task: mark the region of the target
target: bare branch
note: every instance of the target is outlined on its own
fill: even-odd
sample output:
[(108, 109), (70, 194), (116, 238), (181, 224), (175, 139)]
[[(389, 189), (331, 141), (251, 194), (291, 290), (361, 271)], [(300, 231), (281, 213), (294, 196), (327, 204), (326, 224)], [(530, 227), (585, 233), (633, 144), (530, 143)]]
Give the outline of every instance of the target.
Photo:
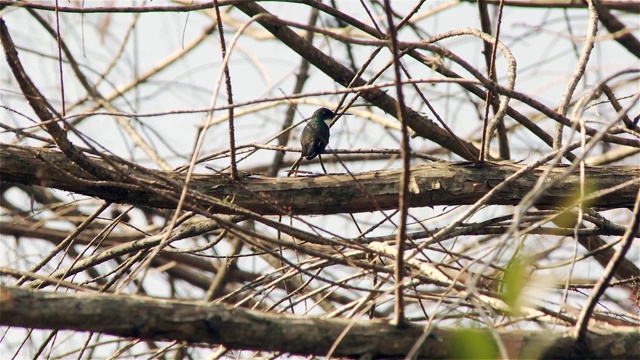
[[(385, 322), (380, 322), (334, 319), (266, 313), (219, 305), (194, 304), (190, 302), (152, 299), (142, 297), (87, 294), (75, 294), (55, 293), (0, 286), (0, 297), (3, 305), (0, 309), (0, 323), (4, 326), (27, 326), (44, 329), (62, 329), (97, 332), (124, 337), (133, 337), (148, 340), (176, 340), (194, 344), (203, 343), (215, 345), (221, 344), (230, 349), (248, 349), (260, 351), (280, 351), (300, 355), (325, 355), (344, 328), (350, 326), (349, 330), (333, 352), (333, 356), (355, 358), (365, 356), (392, 358), (407, 353), (416, 340), (422, 333), (422, 327), (411, 325), (401, 330)], [(514, 333), (502, 331), (500, 335), (505, 344), (510, 358), (523, 358), (553, 356), (563, 351), (565, 355), (576, 351), (574, 342), (567, 333), (543, 331)], [(630, 357), (640, 356), (637, 344), (640, 339), (640, 331), (637, 327), (603, 334), (590, 333), (587, 345), (581, 349), (594, 357), (611, 358), (622, 353)], [(452, 358), (454, 349), (442, 344), (450, 344), (458, 330), (448, 329), (434, 329), (417, 353), (419, 358)]]

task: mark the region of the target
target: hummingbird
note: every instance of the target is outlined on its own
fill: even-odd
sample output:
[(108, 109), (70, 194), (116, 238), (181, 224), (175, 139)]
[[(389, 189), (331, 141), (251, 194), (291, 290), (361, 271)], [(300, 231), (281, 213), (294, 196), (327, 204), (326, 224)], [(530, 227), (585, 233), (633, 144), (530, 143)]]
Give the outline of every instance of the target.
[(329, 126), (324, 122), (332, 119), (335, 115), (332, 111), (323, 107), (316, 110), (303, 130), (301, 136), (300, 141), (302, 148), (302, 156), (308, 160), (310, 160), (323, 153), (323, 152), (329, 142), (330, 132)]

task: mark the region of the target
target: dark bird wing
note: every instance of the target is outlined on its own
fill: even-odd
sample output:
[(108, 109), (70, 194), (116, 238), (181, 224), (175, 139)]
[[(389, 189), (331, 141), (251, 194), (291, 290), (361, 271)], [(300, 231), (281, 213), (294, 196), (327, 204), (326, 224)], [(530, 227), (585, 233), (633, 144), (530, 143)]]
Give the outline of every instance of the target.
[(322, 153), (328, 144), (330, 133), (328, 126), (322, 121), (321, 122), (311, 123), (308, 124), (309, 129), (305, 128), (303, 131), (301, 138), (302, 152), (302, 156), (309, 160), (314, 159), (317, 155)]
[(309, 142), (307, 143), (303, 143), (302, 146), (302, 157), (306, 158), (306, 159), (310, 160), (316, 157), (317, 155), (316, 151), (315, 150), (315, 146), (314, 142)]

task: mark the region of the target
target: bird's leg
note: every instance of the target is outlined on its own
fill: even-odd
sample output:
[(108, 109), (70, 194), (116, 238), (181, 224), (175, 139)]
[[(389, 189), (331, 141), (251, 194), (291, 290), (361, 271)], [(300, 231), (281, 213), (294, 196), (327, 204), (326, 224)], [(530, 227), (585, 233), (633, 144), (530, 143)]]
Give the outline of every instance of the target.
[(300, 165), (303, 160), (303, 157), (300, 157), (292, 166), (288, 172), (287, 177), (293, 176), (297, 176), (298, 174), (298, 170)]
[(324, 174), (327, 174), (327, 172), (324, 166), (321, 155), (319, 153), (318, 156), (321, 166), (323, 170)]

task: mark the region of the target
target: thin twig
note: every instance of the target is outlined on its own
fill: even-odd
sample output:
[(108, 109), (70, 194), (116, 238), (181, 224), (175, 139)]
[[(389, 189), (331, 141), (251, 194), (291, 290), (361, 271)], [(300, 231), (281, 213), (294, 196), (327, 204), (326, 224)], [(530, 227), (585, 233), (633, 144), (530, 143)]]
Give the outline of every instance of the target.
[[(234, 114), (234, 107), (229, 105), (228, 112), (229, 144), (230, 150), (230, 164), (231, 172), (230, 176), (232, 180), (238, 180), (238, 172), (236, 164), (235, 141)], [(218, 0), (213, 1), (216, 17), (221, 49), (221, 54), (223, 62), (227, 56), (226, 42), (224, 36), (224, 30), (218, 2)], [(224, 62), (224, 70), (227, 99), (227, 103), (232, 106), (233, 103), (233, 94), (229, 66), (229, 62), (228, 60)]]
[[(582, 53), (576, 66), (576, 68), (561, 98), (557, 112), (563, 116), (567, 114), (568, 108), (575, 90), (579, 82), (583, 76), (593, 48), (598, 27), (598, 15), (593, 0), (587, 0), (589, 13), (589, 23), (587, 31), (587, 36), (584, 44)], [(553, 145), (553, 149), (559, 149), (562, 145), (562, 136), (564, 125), (561, 123), (557, 123), (554, 134)]]
[[(144, 278), (148, 269), (148, 265), (153, 259), (169, 242), (171, 233), (176, 225), (182, 209), (185, 208), (186, 199), (189, 192), (189, 186), (193, 173), (198, 155), (203, 144), (206, 131), (209, 127), (212, 117), (213, 112), (210, 112), (207, 118), (207, 121), (196, 142), (191, 159), (180, 195), (173, 217), (172, 217), (164, 236), (160, 243), (147, 258), (140, 268), (144, 268), (144, 273), (142, 278)], [(223, 68), (226, 67), (233, 49), (241, 34), (255, 21), (262, 16), (258, 15), (251, 19), (238, 30), (231, 42), (229, 50), (225, 55), (223, 61)], [(211, 101), (210, 107), (214, 107), (220, 83), (223, 74), (219, 74)]]
[[(510, 158), (509, 146), (503, 119), (499, 119), (498, 123), (494, 125), (489, 123), (488, 114), (489, 116), (489, 109), (492, 105), (494, 113), (499, 113), (499, 106), (494, 102), (490, 100), (495, 97), (497, 100), (498, 96), (491, 89), (486, 89), (485, 108), (483, 120), (483, 127), (481, 144), (480, 163), (484, 162), (489, 153), (491, 138), (493, 134), (492, 128), (496, 127), (499, 134), (499, 144), (500, 158), (506, 160)], [(500, 2), (496, 27), (495, 44), (490, 44), (483, 41), (485, 59), (487, 70), (487, 77), (497, 84), (497, 78), (495, 66), (497, 43), (499, 40), (504, 3)], [(491, 35), (492, 31), (486, 1), (479, 1), (478, 4), (482, 28), (484, 32)]]
[(621, 246), (612, 257), (604, 270), (603, 274), (598, 281), (586, 303), (583, 307), (574, 330), (574, 336), (578, 343), (583, 342), (587, 334), (589, 320), (598, 301), (605, 291), (614, 274), (617, 267), (625, 260), (625, 256), (632, 244), (635, 237), (638, 232), (640, 221), (640, 187), (631, 218), (632, 219), (626, 231), (621, 240)]
[(400, 121), (402, 126), (401, 156), (402, 160), (402, 169), (399, 193), (398, 208), (399, 206), (399, 221), (396, 240), (397, 249), (395, 271), (395, 303), (394, 307), (395, 319), (395, 325), (402, 328), (405, 324), (404, 305), (404, 245), (406, 234), (409, 188), (410, 162), (410, 149), (408, 129), (408, 125), (406, 119), (404, 100), (401, 83), (401, 69), (400, 60), (398, 56), (399, 51), (398, 46), (397, 32), (393, 22), (390, 0), (384, 0), (386, 15), (389, 29), (388, 34), (391, 44), (391, 51), (394, 61), (394, 71), (395, 75), (397, 100), (396, 104), (397, 117)]
[(58, 55), (58, 65), (60, 86), (61, 108), (61, 112), (62, 116), (66, 116), (66, 112), (65, 91), (64, 80), (62, 54), (61, 43), (60, 24), (60, 20), (59, 5), (58, 0), (55, 0), (55, 8), (56, 30), (56, 35)]
[[(290, 137), (290, 130), (295, 114), (297, 108), (295, 103), (290, 103), (285, 114), (285, 119), (282, 126), (282, 130), (277, 137), (278, 145), (282, 146), (286, 146)], [(292, 94), (301, 94), (306, 83), (309, 78), (309, 71), (310, 67), (309, 61), (302, 56), (296, 77), (296, 82), (293, 89)], [(282, 165), (285, 153), (283, 152), (276, 152), (268, 173), (271, 176), (276, 177)], [(310, 26), (314, 26), (318, 18), (319, 13), (315, 8), (311, 12), (308, 22)], [(311, 43), (313, 42), (314, 32), (310, 30), (305, 35), (305, 40)]]

